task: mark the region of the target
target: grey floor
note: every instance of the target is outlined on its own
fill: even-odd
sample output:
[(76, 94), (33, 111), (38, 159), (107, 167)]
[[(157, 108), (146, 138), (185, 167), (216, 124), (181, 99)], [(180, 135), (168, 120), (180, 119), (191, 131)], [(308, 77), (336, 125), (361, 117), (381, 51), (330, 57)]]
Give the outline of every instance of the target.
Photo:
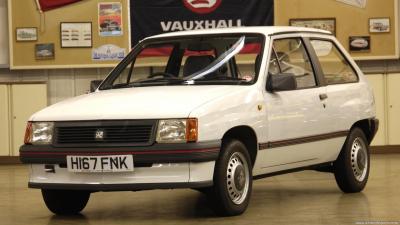
[(122, 224), (226, 224), (230, 225), (239, 224), (400, 224), (400, 155), (372, 155), (370, 180), (366, 188), (362, 193), (352, 194), (344, 194), (337, 188), (333, 175), (309, 171), (290, 174), (255, 181), (252, 198), (247, 212), (240, 216), (228, 218), (217, 218), (209, 208), (205, 196), (193, 190), (162, 190), (138, 192), (128, 192), (96, 193), (92, 195), (87, 207), (80, 216), (70, 217), (55, 216), (48, 211), (42, 201), (40, 191), (27, 188), (28, 171), (25, 165), (0, 166), (0, 225), (22, 224), (26, 225), (45, 224), (113, 224), (117, 225)]

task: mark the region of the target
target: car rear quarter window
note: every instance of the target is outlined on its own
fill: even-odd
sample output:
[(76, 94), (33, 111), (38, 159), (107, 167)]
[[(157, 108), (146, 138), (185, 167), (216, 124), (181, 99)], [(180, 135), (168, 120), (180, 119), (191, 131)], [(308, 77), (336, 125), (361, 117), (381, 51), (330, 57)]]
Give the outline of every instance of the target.
[(327, 85), (350, 83), (358, 81), (358, 77), (353, 68), (349, 63), (344, 56), (333, 42), (329, 40), (311, 40), (310, 42), (314, 49), (319, 60), (323, 74)]

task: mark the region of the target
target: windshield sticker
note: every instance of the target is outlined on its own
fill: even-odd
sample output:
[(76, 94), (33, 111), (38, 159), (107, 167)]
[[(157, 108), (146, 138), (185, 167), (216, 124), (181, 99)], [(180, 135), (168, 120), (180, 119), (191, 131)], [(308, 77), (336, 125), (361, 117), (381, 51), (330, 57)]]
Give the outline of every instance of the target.
[(94, 61), (101, 60), (121, 60), (125, 57), (126, 53), (126, 49), (122, 48), (121, 48), (118, 46), (110, 44), (106, 44), (108, 45), (103, 45), (99, 47), (92, 50), (92, 60), (96, 60)]

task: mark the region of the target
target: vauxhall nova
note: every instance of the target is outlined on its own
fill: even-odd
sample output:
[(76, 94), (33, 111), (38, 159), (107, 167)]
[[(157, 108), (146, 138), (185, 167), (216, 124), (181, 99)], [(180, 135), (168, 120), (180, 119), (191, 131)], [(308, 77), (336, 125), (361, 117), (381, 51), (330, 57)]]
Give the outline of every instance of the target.
[(25, 144), (19, 149), (22, 162), (30, 165), (29, 188), (40, 188), (47, 207), (56, 214), (72, 214), (80, 212), (86, 205), (91, 193), (101, 191), (133, 191), (153, 189), (192, 188), (206, 193), (220, 215), (237, 215), (243, 213), (249, 204), (253, 179), (307, 169), (334, 173), (339, 188), (345, 192), (359, 192), (365, 187), (370, 169), (369, 146), (378, 128), (378, 121), (375, 117), (373, 94), (362, 72), (334, 36), (325, 31), (305, 28), (283, 27), (248, 27), (171, 33), (151, 37), (142, 41), (111, 71), (94, 92), (57, 103), (36, 113), (29, 119), (25, 137)]

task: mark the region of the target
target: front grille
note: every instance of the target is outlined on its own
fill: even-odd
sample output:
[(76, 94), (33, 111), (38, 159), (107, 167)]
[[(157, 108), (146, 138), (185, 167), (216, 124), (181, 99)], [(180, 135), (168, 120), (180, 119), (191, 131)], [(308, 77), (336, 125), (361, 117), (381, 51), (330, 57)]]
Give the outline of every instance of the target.
[(60, 122), (56, 123), (55, 132), (55, 138), (54, 145), (59, 146), (146, 146), (152, 144), (154, 141), (154, 133), (156, 121), (150, 120), (145, 120), (143, 121), (104, 121), (82, 122)]

